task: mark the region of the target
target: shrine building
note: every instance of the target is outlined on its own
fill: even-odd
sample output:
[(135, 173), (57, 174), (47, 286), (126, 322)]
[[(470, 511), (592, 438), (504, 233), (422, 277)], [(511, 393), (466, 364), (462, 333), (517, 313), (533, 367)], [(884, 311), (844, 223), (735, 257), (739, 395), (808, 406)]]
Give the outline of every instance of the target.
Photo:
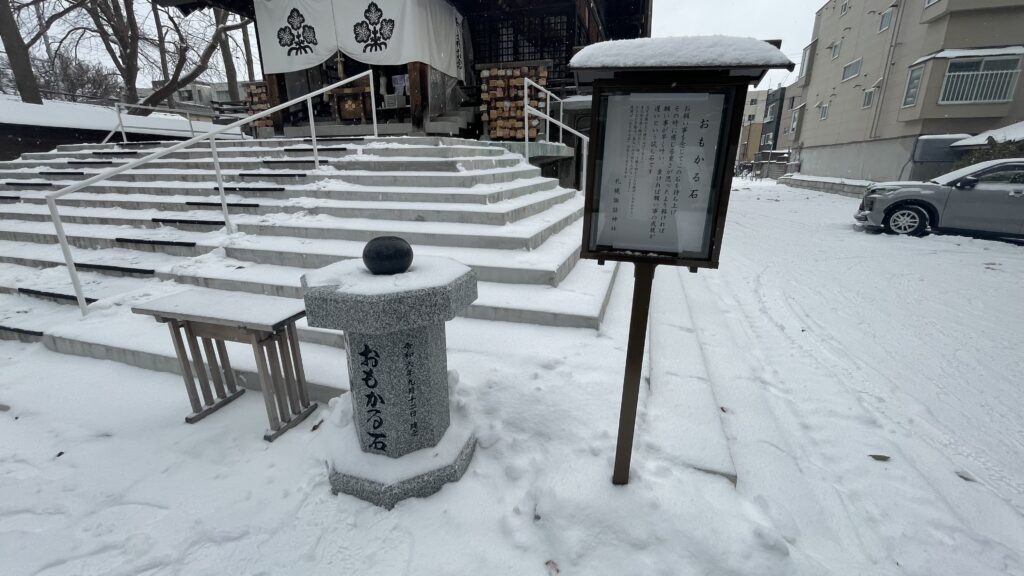
[[(523, 140), (522, 111), (516, 109), (524, 75), (562, 98), (576, 95), (575, 80), (567, 65), (574, 54), (587, 45), (604, 40), (650, 37), (652, 0), (289, 0), (156, 0), (160, 5), (177, 8), (185, 13), (206, 8), (220, 8), (254, 20), (264, 82), (248, 88), (246, 96), (253, 111), (268, 108), (373, 69), (378, 129), (381, 135), (432, 134), (503, 140)], [(369, 82), (366, 78), (317, 97), (312, 106), (317, 134), (337, 136), (369, 134), (372, 114)], [(309, 107), (300, 103), (264, 122), (261, 135), (308, 136)], [(542, 110), (548, 102), (542, 96), (537, 103)]]

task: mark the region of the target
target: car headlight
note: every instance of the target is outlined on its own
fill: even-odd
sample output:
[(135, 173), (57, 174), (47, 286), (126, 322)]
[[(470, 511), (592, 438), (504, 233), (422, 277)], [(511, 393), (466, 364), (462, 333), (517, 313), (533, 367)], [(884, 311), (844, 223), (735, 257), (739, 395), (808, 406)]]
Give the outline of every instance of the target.
[(883, 195), (895, 192), (901, 188), (895, 187), (875, 187), (869, 189), (866, 196), (877, 195)]
[(873, 195), (869, 195), (863, 199), (862, 204), (862, 211), (872, 211), (877, 197)]

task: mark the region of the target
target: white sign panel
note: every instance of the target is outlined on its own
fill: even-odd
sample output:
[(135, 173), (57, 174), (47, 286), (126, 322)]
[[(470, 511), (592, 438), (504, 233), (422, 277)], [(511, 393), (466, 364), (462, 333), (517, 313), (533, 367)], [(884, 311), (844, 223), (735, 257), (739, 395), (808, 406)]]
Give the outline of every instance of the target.
[(608, 95), (604, 124), (604, 148), (599, 177), (599, 207), (593, 244), (618, 250), (670, 253), (678, 255), (706, 253), (710, 239), (713, 173), (719, 146), (725, 96), (721, 94), (697, 93), (636, 93), (627, 95)]
[(452, 77), (465, 80), (463, 55), (464, 43), (461, 15), (446, 0), (334, 0), (330, 2), (311, 0), (254, 0), (265, 73), (280, 73), (302, 70), (323, 63), (338, 51), (355, 60), (372, 65), (400, 65), (416, 61), (423, 62)]

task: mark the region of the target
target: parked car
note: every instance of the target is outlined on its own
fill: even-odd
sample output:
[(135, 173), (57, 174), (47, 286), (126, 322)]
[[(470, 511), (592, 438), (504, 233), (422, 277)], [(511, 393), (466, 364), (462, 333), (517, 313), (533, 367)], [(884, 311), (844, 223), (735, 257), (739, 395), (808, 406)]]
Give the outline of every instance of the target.
[(881, 229), (888, 233), (906, 235), (924, 235), (929, 229), (1010, 236), (1024, 236), (1024, 157), (983, 162), (938, 177), (927, 182), (886, 182), (869, 185), (854, 219), (869, 228)]

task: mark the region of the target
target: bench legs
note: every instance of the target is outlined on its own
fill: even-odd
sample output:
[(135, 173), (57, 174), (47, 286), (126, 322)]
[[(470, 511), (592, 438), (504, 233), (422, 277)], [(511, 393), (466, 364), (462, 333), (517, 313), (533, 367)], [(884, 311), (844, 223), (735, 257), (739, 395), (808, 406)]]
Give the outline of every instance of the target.
[[(192, 409), (192, 413), (185, 418), (186, 423), (195, 423), (221, 408), (244, 393), (244, 389), (237, 389), (235, 378), (222, 342), (217, 342), (217, 353), (214, 352), (213, 344), (209, 339), (203, 338), (203, 347), (206, 353), (205, 362), (200, 349), (199, 342), (188, 323), (169, 320), (168, 325)], [(216, 398), (210, 389), (206, 366), (208, 363), (214, 384)], [(181, 333), (183, 327), (191, 356), (191, 362)], [(199, 380), (200, 388), (198, 392), (193, 374), (193, 369)], [(228, 387), (226, 392), (224, 385), (226, 381)], [(200, 391), (202, 396), (202, 403), (200, 399)]]
[(309, 401), (307, 387), (302, 366), (294, 323), (282, 330), (262, 338), (254, 335), (251, 339), (270, 425), (270, 429), (264, 436), (265, 441), (272, 442), (286, 431), (300, 423), (316, 409), (317, 405)]

